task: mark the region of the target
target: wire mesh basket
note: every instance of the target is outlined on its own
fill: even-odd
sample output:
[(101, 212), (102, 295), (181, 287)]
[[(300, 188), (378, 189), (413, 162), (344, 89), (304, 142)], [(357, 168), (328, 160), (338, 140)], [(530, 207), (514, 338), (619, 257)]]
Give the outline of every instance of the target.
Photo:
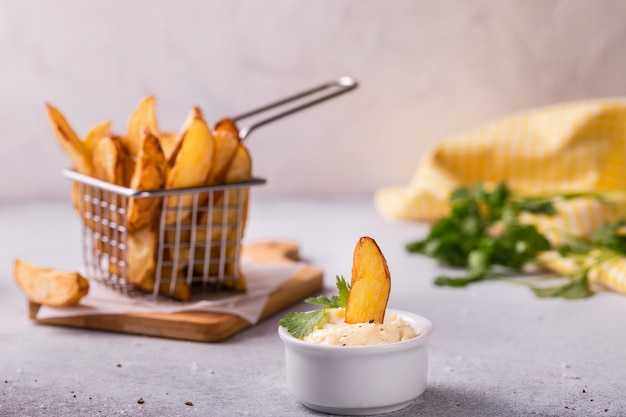
[[(250, 187), (265, 184), (265, 179), (255, 178), (245, 182), (187, 188), (140, 191), (96, 179), (67, 169), (63, 174), (74, 182), (73, 200), (82, 221), (82, 240), (84, 268), (88, 278), (129, 296), (150, 293), (154, 296), (162, 294), (181, 300), (188, 300), (192, 292), (223, 288), (245, 289), (239, 261), (241, 253), (243, 232), (246, 226)], [(231, 118), (235, 122), (261, 115), (261, 119), (240, 130), (239, 137), (243, 142), (254, 129), (355, 89), (358, 83), (349, 76), (332, 81)], [(139, 200), (152, 200), (160, 216), (149, 222), (152, 226), (133, 231), (129, 220), (130, 206)]]
[[(63, 174), (75, 182), (74, 188), (76, 207), (83, 222), (82, 234), (83, 260), (86, 274), (90, 279), (130, 296), (145, 294), (151, 287), (153, 295), (164, 294), (183, 299), (178, 292), (182, 288), (193, 290), (215, 290), (225, 285), (236, 289), (240, 281), (239, 259), (241, 252), (241, 239), (247, 216), (247, 197), (250, 187), (265, 184), (265, 179), (255, 178), (249, 181), (222, 185), (152, 191), (139, 191), (115, 185), (68, 170)], [(130, 202), (134, 199), (154, 199), (161, 207), (159, 219), (155, 227), (136, 232), (129, 231), (127, 219)]]

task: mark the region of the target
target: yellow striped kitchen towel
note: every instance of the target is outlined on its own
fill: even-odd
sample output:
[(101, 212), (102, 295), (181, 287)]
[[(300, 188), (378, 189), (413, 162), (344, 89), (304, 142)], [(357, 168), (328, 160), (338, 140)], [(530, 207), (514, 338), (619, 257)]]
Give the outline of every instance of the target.
[[(618, 191), (608, 204), (596, 200), (580, 199), (558, 203), (558, 216), (529, 218), (556, 243), (565, 234), (588, 236), (602, 223), (615, 220), (624, 213), (626, 202), (623, 193), (626, 189), (626, 100), (610, 100), (593, 100), (565, 103), (513, 115), (456, 135), (437, 144), (424, 157), (407, 185), (385, 187), (376, 192), (375, 202), (380, 213), (388, 219), (408, 221), (434, 221), (447, 213), (449, 208), (447, 202), (450, 192), (456, 188), (481, 182), (494, 184), (505, 181), (514, 193), (521, 195), (535, 195), (554, 192)], [(590, 274), (593, 282), (626, 294), (626, 258)], [(553, 266), (558, 270), (558, 261)]]

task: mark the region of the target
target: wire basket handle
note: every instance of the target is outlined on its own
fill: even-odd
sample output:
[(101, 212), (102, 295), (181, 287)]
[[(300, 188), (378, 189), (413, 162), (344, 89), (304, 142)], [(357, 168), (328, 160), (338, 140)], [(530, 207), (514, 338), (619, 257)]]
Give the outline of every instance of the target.
[(250, 133), (257, 128), (282, 118), (338, 96), (355, 89), (359, 83), (350, 76), (344, 76), (332, 81), (269, 104), (236, 116), (231, 118), (235, 123), (242, 120), (285, 105), (312, 95), (328, 90), (329, 92), (321, 96), (316, 97), (290, 108), (254, 123), (240, 130), (240, 139), (244, 141)]

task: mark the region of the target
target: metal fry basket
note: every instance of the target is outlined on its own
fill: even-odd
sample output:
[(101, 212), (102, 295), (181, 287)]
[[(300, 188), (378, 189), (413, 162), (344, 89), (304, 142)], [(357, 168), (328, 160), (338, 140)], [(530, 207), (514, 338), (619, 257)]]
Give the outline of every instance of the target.
[[(75, 182), (77, 209), (83, 222), (82, 233), (83, 261), (86, 273), (89, 278), (130, 296), (147, 293), (131, 283), (128, 276), (136, 270), (154, 279), (151, 283), (155, 297), (159, 292), (175, 296), (177, 284), (183, 282), (193, 290), (220, 289), (225, 282), (236, 289), (240, 277), (239, 260), (241, 249), (241, 238), (247, 215), (245, 194), (253, 186), (264, 184), (265, 179), (257, 178), (245, 182), (192, 188), (149, 191), (138, 191), (104, 182), (66, 169), (63, 174)], [(137, 238), (128, 230), (127, 217), (129, 204), (132, 199), (157, 199), (162, 208), (157, 227), (143, 232)], [(132, 255), (133, 245), (140, 245), (138, 254)], [(141, 258), (145, 251), (155, 251), (145, 259)], [(133, 244), (133, 238), (141, 239)], [(154, 265), (150, 265), (150, 260), (154, 260)], [(134, 261), (141, 265), (131, 265)]]
[[(164, 294), (179, 299), (189, 299), (179, 293), (181, 286), (192, 293), (217, 290), (225, 287), (237, 289), (242, 278), (239, 261), (241, 254), (243, 233), (247, 219), (249, 188), (267, 183), (265, 179), (255, 177), (245, 182), (187, 188), (140, 191), (106, 182), (66, 169), (62, 174), (73, 181), (73, 200), (82, 222), (82, 244), (84, 269), (88, 278), (128, 296)], [(239, 131), (240, 140), (245, 140), (254, 129), (357, 88), (357, 82), (348, 76), (338, 79), (231, 118), (235, 123), (264, 113), (264, 118)], [(130, 205), (136, 200), (152, 199), (161, 208), (155, 227), (145, 228), (139, 231), (129, 230), (128, 214)], [(268, 112), (286, 105), (291, 107), (266, 116)]]

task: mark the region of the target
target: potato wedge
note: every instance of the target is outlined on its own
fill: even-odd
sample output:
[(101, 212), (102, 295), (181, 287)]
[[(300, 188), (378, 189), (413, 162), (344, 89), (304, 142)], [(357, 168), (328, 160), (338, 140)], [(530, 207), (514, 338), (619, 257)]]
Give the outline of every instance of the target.
[(158, 241), (157, 234), (153, 228), (148, 227), (128, 234), (127, 241), (127, 251), (126, 256), (128, 279), (129, 283), (150, 291), (154, 288), (154, 279), (156, 267), (156, 253)]
[(175, 134), (175, 138), (168, 138), (176, 145), (171, 150), (169, 159), (168, 159), (170, 167), (174, 166), (179, 153), (182, 147), (182, 140), (189, 130), (190, 127), (194, 120), (204, 120), (204, 116), (203, 113), (199, 107), (195, 106), (191, 110), (187, 116), (180, 131)]
[[(239, 203), (240, 190), (230, 190), (228, 191), (215, 193), (213, 207), (211, 224), (213, 225), (212, 235), (210, 240), (214, 241), (219, 240), (222, 233), (221, 224), (225, 221), (230, 224), (238, 222), (238, 214), (236, 209), (227, 209), (225, 213), (222, 207), (228, 198), (227, 205), (233, 206)], [(251, 159), (248, 150), (242, 142), (238, 147), (224, 179), (224, 183), (234, 183), (247, 181), (251, 179), (252, 175)], [(245, 224), (247, 219), (248, 205), (248, 190), (241, 191), (243, 211), (242, 220), (242, 229), (245, 229)], [(209, 211), (204, 211), (200, 213), (198, 223), (201, 224), (208, 224)], [(196, 233), (197, 242), (206, 240), (205, 232), (204, 228), (199, 228)]]
[(85, 145), (67, 121), (63, 114), (51, 104), (46, 105), (48, 119), (57, 141), (72, 163), (73, 169), (82, 174), (87, 175), (92, 175), (93, 169), (91, 162), (91, 157)]
[[(208, 212), (202, 212), (197, 223), (205, 226), (210, 221), (212, 226), (210, 236), (207, 236), (207, 230), (203, 227), (199, 227), (196, 232), (196, 242), (220, 242), (224, 236), (226, 242), (232, 242), (223, 249), (220, 244), (210, 249), (212, 259), (219, 259), (223, 252), (228, 259), (224, 267), (224, 273), (233, 275), (236, 266), (233, 261), (235, 254), (235, 242), (243, 238), (248, 214), (249, 190), (231, 190), (216, 194), (212, 218), (208, 220)], [(225, 176), (225, 183), (234, 183), (250, 180), (252, 176), (252, 163), (250, 155), (244, 144), (240, 143), (232, 162)], [(246, 287), (245, 279), (242, 274), (236, 284), (228, 279), (224, 281), (224, 286), (239, 291), (244, 291)], [(223, 210), (223, 206), (226, 201), (229, 207), (241, 203), (243, 212), (239, 213), (235, 208)], [(203, 251), (196, 250), (196, 259), (204, 259)], [(218, 273), (217, 265), (213, 265), (210, 272), (213, 276)], [(225, 229), (222, 225), (224, 220), (229, 224)], [(200, 267), (196, 267), (196, 272), (201, 274)]]
[(90, 155), (93, 153), (93, 146), (95, 142), (99, 137), (112, 135), (111, 127), (112, 125), (110, 121), (103, 121), (90, 129), (85, 137), (84, 142), (86, 148)]
[(214, 130), (219, 131), (228, 132), (233, 135), (239, 140), (240, 138), (239, 134), (239, 130), (236, 124), (232, 119), (228, 118), (223, 118), (216, 123)]
[(141, 147), (145, 129), (148, 129), (153, 135), (158, 136), (159, 133), (155, 107), (155, 99), (152, 95), (141, 99), (138, 105), (129, 117), (127, 125), (127, 134), (123, 139), (124, 145), (133, 158), (137, 155)]
[[(116, 229), (116, 225), (123, 224), (124, 216), (119, 209), (124, 201), (122, 196), (93, 187), (91, 196), (101, 203), (91, 204), (83, 208), (91, 214), (106, 220), (106, 222), (95, 223), (89, 226), (97, 231), (100, 237), (94, 240), (94, 247), (99, 251), (114, 257), (119, 256), (120, 249), (119, 245), (112, 246), (109, 242), (118, 240), (114, 237), (120, 232)], [(100, 136), (94, 142), (92, 160), (94, 171), (93, 177), (113, 184), (127, 186), (128, 182), (129, 172), (132, 168), (133, 162), (125, 150), (118, 136)], [(108, 206), (102, 205), (103, 200)]]
[[(241, 142), (237, 149), (236, 154), (226, 174), (225, 179), (225, 183), (233, 183), (249, 181), (252, 177), (252, 161), (248, 150), (244, 144)], [(238, 238), (242, 238), (247, 222), (248, 212), (249, 190), (247, 189), (241, 191), (242, 216), (241, 234)], [(227, 191), (230, 206), (234, 203), (239, 203), (240, 191), (236, 190)], [(229, 214), (229, 218), (234, 218), (236, 215), (236, 211), (230, 209)]]
[(165, 156), (168, 161), (172, 160), (172, 156), (179, 145), (181, 137), (179, 133), (169, 132), (160, 132), (159, 137), (160, 144), (162, 149)]
[[(142, 141), (142, 146), (138, 153), (133, 175), (130, 181), (130, 188), (140, 191), (145, 191), (162, 189), (165, 185), (167, 174), (168, 164), (158, 140), (150, 131), (146, 129)], [(157, 222), (157, 218), (160, 213), (162, 201), (161, 197), (143, 198), (139, 199), (133, 198), (129, 199), (127, 210), (127, 229), (131, 232), (142, 228), (151, 226)]]
[(361, 237), (357, 243), (354, 253), (351, 283), (351, 287), (347, 299), (345, 321), (350, 324), (370, 322), (383, 323), (391, 286), (390, 275), (386, 260), (375, 241), (369, 237)]
[[(181, 137), (181, 141), (178, 150), (173, 154), (174, 160), (170, 161), (171, 167), (168, 173), (166, 184), (166, 188), (179, 188), (199, 186), (204, 185), (210, 171), (215, 147), (215, 140), (200, 111), (197, 107), (192, 112)], [(171, 197), (167, 199), (167, 207), (174, 209), (179, 206), (188, 207), (193, 203), (193, 194), (185, 194), (178, 197)], [(176, 223), (177, 219), (176, 211), (171, 211), (166, 217), (166, 223), (170, 225)]]
[(52, 269), (40, 267), (26, 262), (20, 259), (16, 259), (14, 266), (14, 276), (18, 285), (26, 295), (30, 301), (43, 305), (54, 307), (63, 307), (77, 304), (81, 298), (88, 294), (89, 288), (89, 282), (83, 276), (76, 272), (57, 271)]
[(240, 142), (238, 133), (234, 133), (230, 130), (225, 128), (218, 128), (213, 131), (213, 133), (215, 140), (215, 151), (212, 166), (206, 183), (209, 185), (219, 184), (225, 181), (225, 176), (237, 151)]
[[(147, 291), (152, 292), (156, 283), (156, 272), (158, 237), (156, 230), (150, 227), (148, 227), (128, 234), (127, 247), (128, 281), (132, 284)], [(177, 281), (174, 286), (174, 291), (170, 294), (170, 283), (165, 281), (160, 285), (159, 292), (167, 295), (179, 300), (184, 301), (189, 300), (191, 296), (189, 286), (184, 282)], [(172, 276), (168, 275), (167, 268), (164, 268), (162, 274), (164, 280)]]
[(117, 185), (128, 186), (134, 171), (134, 162), (124, 147), (120, 136), (113, 135), (103, 136), (98, 137), (94, 140), (92, 157), (93, 177)]
[[(238, 134), (234, 134), (230, 129), (229, 125), (221, 125), (224, 127), (218, 128), (213, 132), (215, 140), (215, 147), (214, 158), (206, 185), (212, 185), (231, 182), (245, 181), (251, 177), (251, 161), (246, 148), (238, 139)], [(213, 237), (207, 242), (207, 232), (206, 227), (208, 220), (208, 212), (204, 211), (198, 217), (197, 224), (204, 226), (197, 229), (197, 233), (195, 237), (195, 242), (200, 243), (201, 248), (197, 248), (194, 255), (196, 260), (205, 260), (205, 248), (211, 241), (215, 242), (221, 239), (222, 231), (215, 228), (211, 236), (219, 235), (217, 238)], [(213, 197), (214, 210), (213, 219), (220, 224), (227, 216), (229, 224), (238, 221), (236, 210), (230, 210), (226, 214), (217, 207), (223, 203), (224, 192), (214, 192)], [(189, 260), (192, 256), (188, 247), (181, 247), (177, 255), (179, 259), (185, 259)], [(205, 206), (208, 202), (208, 196), (202, 195), (198, 201), (199, 206)], [(212, 260), (220, 257), (220, 248), (214, 248), (211, 255)], [(204, 267), (196, 265), (194, 269), (197, 274), (205, 274)], [(217, 265), (212, 265), (209, 274), (218, 275)], [(186, 226), (191, 223), (189, 217), (181, 219), (181, 223)], [(237, 204), (236, 200), (231, 200), (231, 204)], [(237, 156), (237, 162), (234, 161)]]

